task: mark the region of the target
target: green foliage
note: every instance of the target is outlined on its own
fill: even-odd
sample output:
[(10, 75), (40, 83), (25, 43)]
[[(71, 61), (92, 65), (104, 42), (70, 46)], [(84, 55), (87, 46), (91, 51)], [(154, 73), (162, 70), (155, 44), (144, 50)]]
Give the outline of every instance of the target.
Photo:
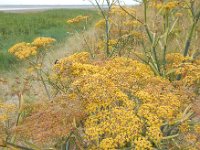
[[(6, 70), (12, 66), (12, 64), (16, 64), (17, 61), (7, 53), (8, 48), (9, 48), (16, 43), (23, 42), (21, 41), (29, 42), (33, 40), (35, 38), (41, 36), (51, 37), (56, 39), (58, 44), (63, 42), (71, 35), (67, 32), (71, 32), (75, 30), (75, 27), (71, 26), (66, 23), (66, 19), (72, 18), (76, 16), (81, 14), (90, 16), (89, 20), (88, 25), (91, 25), (98, 17), (97, 12), (92, 10), (84, 10), (76, 9), (72, 10), (68, 9), (60, 9), (58, 10), (50, 10), (42, 12), (15, 13), (5, 13), (1, 12), (0, 15), (0, 70)], [(82, 30), (80, 29), (83, 27), (83, 23), (78, 25), (78, 29)]]
[(18, 64), (19, 66), (19, 63), (16, 58), (16, 57), (13, 56), (6, 52), (1, 52), (0, 50), (0, 72), (6, 71), (8, 68), (8, 67), (14, 69), (13, 65), (14, 65)]

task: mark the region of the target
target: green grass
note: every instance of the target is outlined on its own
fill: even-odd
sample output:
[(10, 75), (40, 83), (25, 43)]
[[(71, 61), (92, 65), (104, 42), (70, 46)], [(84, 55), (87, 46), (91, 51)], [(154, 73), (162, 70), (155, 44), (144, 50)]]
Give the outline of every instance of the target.
[(35, 38), (41, 36), (46, 36), (51, 37), (56, 39), (58, 44), (66, 40), (66, 38), (70, 36), (71, 35), (67, 32), (73, 32), (76, 28), (81, 29), (84, 25), (86, 23), (77, 25), (76, 26), (67, 24), (66, 21), (67, 19), (75, 17), (78, 15), (89, 15), (90, 17), (88, 24), (89, 27), (92, 24), (97, 20), (99, 16), (96, 11), (90, 10), (68, 9), (60, 9), (58, 10), (50, 10), (42, 12), (16, 13), (6, 13), (0, 12), (0, 70), (5, 70), (9, 69), (12, 65), (17, 63), (17, 60), (9, 54), (8, 54), (7, 50), (13, 45), (16, 43), (24, 41), (26, 42), (30, 42)]

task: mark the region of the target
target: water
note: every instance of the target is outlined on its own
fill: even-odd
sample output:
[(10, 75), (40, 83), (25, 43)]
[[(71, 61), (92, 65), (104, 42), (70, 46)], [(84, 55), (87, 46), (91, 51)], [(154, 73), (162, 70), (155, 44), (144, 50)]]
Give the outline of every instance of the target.
[(95, 8), (91, 5), (0, 5), (0, 11), (9, 12), (17, 12), (32, 11), (46, 10), (55, 9), (90, 9)]

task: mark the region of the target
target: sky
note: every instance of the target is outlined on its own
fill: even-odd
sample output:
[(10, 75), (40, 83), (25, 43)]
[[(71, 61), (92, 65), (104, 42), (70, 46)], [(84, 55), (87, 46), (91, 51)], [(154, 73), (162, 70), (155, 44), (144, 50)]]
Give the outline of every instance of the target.
[[(41, 4), (48, 5), (86, 5), (91, 4), (87, 1), (89, 0), (0, 0), (0, 5), (5, 5), (9, 4), (16, 5), (43, 5)], [(127, 4), (134, 4), (133, 0), (122, 0)]]

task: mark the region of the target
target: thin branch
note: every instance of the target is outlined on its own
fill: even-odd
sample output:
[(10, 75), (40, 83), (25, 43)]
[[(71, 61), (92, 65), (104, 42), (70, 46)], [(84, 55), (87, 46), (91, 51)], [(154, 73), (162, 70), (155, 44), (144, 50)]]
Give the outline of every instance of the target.
[(123, 6), (122, 7), (119, 0), (118, 1), (118, 3), (121, 9), (134, 19), (142, 24), (144, 24), (141, 20), (137, 18), (126, 10)]

